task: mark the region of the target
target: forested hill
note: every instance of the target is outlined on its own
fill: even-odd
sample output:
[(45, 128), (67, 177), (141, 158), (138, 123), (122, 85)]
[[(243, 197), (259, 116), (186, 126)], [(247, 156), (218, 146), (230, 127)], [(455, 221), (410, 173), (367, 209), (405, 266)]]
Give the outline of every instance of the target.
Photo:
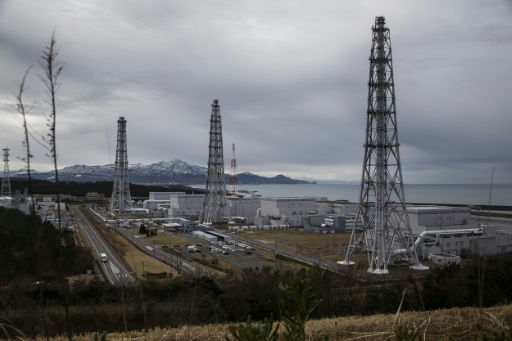
[(66, 276), (74, 274), (85, 273), (87, 269), (93, 269), (93, 260), (90, 251), (80, 246), (76, 245), (73, 233), (64, 228), (61, 232), (48, 222), (43, 222), (35, 216), (26, 215), (18, 210), (0, 206), (0, 262), (1, 266), (0, 277), (0, 287), (13, 282), (25, 280), (32, 281), (53, 281), (59, 276)]
[[(87, 192), (95, 192), (103, 194), (107, 197), (111, 196), (113, 188), (113, 182), (111, 181), (85, 182), (65, 181), (60, 183), (60, 193), (79, 197), (83, 197)], [(193, 188), (181, 185), (140, 185), (130, 183), (130, 193), (132, 197), (149, 197), (149, 192), (168, 191), (166, 192), (177, 191), (188, 193), (204, 193), (204, 189)], [(56, 190), (55, 183), (51, 181), (41, 180), (32, 180), (32, 192), (35, 194), (47, 194), (49, 195), (56, 194)], [(12, 178), (10, 179), (12, 191), (19, 190), (22, 192), (30, 187), (27, 179)]]

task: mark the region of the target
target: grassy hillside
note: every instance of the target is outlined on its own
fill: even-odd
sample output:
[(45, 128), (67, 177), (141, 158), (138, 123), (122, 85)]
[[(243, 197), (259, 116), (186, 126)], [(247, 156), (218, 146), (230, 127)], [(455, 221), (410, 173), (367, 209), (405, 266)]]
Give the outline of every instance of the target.
[[(485, 335), (494, 337), (503, 333), (510, 336), (509, 329), (512, 322), (512, 305), (481, 309), (473, 308), (464, 308), (440, 310), (425, 312), (408, 312), (397, 314), (385, 314), (362, 317), (352, 316), (308, 321), (306, 328), (307, 340), (314, 340), (327, 335), (332, 340), (397, 340), (400, 335), (404, 336), (404, 330), (415, 331), (425, 340), (475, 340), (476, 335)], [(201, 326), (184, 326), (179, 328), (163, 329), (152, 329), (147, 332), (141, 331), (132, 331), (125, 333), (107, 334), (107, 340), (169, 340), (178, 341), (201, 340), (223, 340), (228, 334), (228, 324), (212, 324)], [(93, 340), (96, 333), (91, 334), (77, 335), (73, 340)], [(65, 338), (55, 338), (51, 340), (65, 340)], [(41, 337), (36, 340), (46, 340)], [(407, 340), (411, 338), (401, 338)]]

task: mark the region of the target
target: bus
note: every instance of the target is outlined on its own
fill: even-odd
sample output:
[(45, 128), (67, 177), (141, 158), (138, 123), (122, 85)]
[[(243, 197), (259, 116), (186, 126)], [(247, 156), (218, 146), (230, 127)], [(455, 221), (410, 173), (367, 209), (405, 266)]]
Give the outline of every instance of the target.
[(106, 253), (100, 253), (100, 257), (102, 262), (106, 262), (108, 261)]

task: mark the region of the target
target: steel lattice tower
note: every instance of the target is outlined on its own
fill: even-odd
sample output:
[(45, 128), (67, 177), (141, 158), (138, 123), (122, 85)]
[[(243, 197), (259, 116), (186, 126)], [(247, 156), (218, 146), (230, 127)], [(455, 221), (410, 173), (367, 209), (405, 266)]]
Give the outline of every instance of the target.
[(206, 191), (202, 209), (200, 214), (199, 221), (203, 223), (220, 223), (224, 222), (230, 218), (224, 175), (223, 147), (222, 134), (222, 128), (219, 101), (214, 99), (212, 106), (212, 110), (210, 122), (210, 133), (209, 150), (208, 169), (206, 187)]
[(11, 197), (11, 188), (9, 174), (9, 150), (7, 147), (3, 149), (4, 153), (3, 155), (4, 165), (4, 171), (3, 175), (1, 191), (0, 196), (5, 197)]
[(124, 117), (120, 117), (118, 121), (117, 146), (116, 151), (115, 170), (113, 190), (109, 211), (111, 213), (123, 213), (132, 208), (132, 201), (130, 193), (128, 173), (127, 139), (126, 130), (126, 121)]
[(388, 266), (399, 260), (408, 260), (414, 269), (427, 269), (419, 262), (406, 208), (399, 150), (397, 127), (390, 33), (389, 28), (385, 27), (385, 17), (376, 17), (375, 26), (372, 27), (373, 35), (370, 59), (370, 64), (365, 152), (358, 212), (356, 216), (356, 226), (363, 227), (363, 233), (356, 241), (356, 227), (352, 232), (345, 260), (337, 263), (345, 265), (354, 264), (350, 259), (355, 250), (367, 252), (369, 265), (368, 272), (376, 274), (389, 274)]

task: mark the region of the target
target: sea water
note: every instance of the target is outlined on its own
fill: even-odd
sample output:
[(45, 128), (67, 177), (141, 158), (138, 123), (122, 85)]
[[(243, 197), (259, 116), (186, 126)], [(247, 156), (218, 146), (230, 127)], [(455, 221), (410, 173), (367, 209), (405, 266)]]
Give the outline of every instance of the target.
[[(475, 205), (497, 205), (512, 206), (512, 185), (404, 185), (405, 199), (407, 203), (452, 204)], [(236, 188), (243, 190), (265, 197), (324, 197), (330, 200), (347, 200), (351, 202), (359, 202), (361, 186), (358, 184), (291, 184), (269, 185), (245, 185), (241, 184)]]

